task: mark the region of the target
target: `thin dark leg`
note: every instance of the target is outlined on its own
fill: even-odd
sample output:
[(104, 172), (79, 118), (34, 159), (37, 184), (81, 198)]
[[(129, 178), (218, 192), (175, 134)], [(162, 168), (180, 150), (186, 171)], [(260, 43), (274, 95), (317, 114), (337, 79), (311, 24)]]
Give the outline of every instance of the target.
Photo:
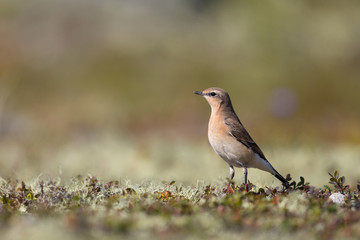
[(232, 165), (229, 165), (230, 173), (230, 177), (229, 182), (227, 186), (227, 189), (229, 189), (231, 182), (234, 177), (235, 173), (234, 169)]
[(248, 172), (247, 171), (247, 167), (243, 167), (244, 176), (245, 184), (247, 184), (247, 176)]
[(230, 182), (234, 177), (235, 173), (234, 169), (232, 165), (229, 165), (230, 171)]

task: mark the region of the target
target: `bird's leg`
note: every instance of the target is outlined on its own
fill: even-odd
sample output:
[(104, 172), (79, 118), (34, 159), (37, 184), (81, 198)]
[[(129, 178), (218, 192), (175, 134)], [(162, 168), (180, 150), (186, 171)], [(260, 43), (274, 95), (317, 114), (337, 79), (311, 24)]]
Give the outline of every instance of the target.
[(230, 187), (232, 179), (233, 179), (235, 174), (234, 167), (231, 165), (229, 165), (230, 173), (230, 177), (227, 187), (227, 192), (231, 191), (230, 190)]
[(235, 173), (234, 169), (232, 165), (229, 165), (230, 173), (230, 182), (234, 177)]
[(245, 184), (246, 186), (247, 182), (247, 176), (248, 172), (247, 171), (247, 167), (243, 167), (244, 176)]

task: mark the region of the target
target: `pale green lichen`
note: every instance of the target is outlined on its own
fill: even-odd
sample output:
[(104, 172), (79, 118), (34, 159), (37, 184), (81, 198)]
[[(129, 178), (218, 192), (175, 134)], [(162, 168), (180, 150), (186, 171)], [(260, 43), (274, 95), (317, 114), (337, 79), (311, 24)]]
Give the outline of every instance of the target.
[(345, 202), (346, 196), (344, 194), (338, 193), (335, 193), (331, 194), (329, 198), (333, 203), (341, 205), (345, 204)]
[[(355, 211), (358, 201), (358, 194), (355, 190), (352, 195), (352, 201), (340, 208), (326, 200), (331, 196), (328, 190), (302, 185), (303, 179), (295, 185), (300, 187), (292, 187), (287, 190), (279, 188), (259, 188), (251, 185), (247, 191), (244, 185), (234, 185), (233, 193), (225, 193), (226, 185), (221, 183), (212, 185), (202, 181), (193, 186), (171, 181), (146, 180), (140, 183), (134, 183), (129, 180), (114, 181), (106, 182), (92, 175), (74, 177), (66, 182), (60, 179), (53, 180), (42, 176), (27, 182), (0, 179), (0, 212), (0, 221), (6, 224), (10, 222), (19, 221), (26, 217), (31, 217), (36, 223), (40, 223), (52, 217), (59, 226), (58, 235), (65, 231), (86, 232), (87, 236), (93, 237), (118, 236), (129, 236), (135, 238), (158, 238), (164, 236), (174, 236), (179, 239), (185, 236), (204, 238), (219, 238), (226, 237), (233, 240), (234, 234), (256, 236), (261, 237), (264, 232), (278, 237), (293, 233), (306, 233), (318, 237), (327, 236), (328, 232), (342, 236), (342, 225), (347, 225), (356, 235), (360, 224), (360, 211)], [(0, 227), (0, 233), (6, 229)]]

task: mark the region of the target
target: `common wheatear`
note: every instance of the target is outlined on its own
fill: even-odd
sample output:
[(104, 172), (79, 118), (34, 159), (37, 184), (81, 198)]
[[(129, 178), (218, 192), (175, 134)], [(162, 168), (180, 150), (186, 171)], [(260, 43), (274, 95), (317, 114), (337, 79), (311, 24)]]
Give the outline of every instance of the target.
[(201, 92), (197, 91), (193, 93), (203, 96), (207, 100), (211, 107), (211, 114), (208, 127), (208, 138), (211, 145), (218, 155), (229, 164), (230, 170), (230, 178), (229, 185), (235, 174), (234, 167), (242, 167), (244, 172), (245, 184), (247, 184), (247, 168), (257, 168), (269, 172), (282, 182), (283, 185), (287, 187), (289, 184), (287, 180), (275, 170), (266, 158), (261, 150), (251, 137), (242, 124), (234, 111), (230, 98), (227, 92), (220, 88), (209, 88)]

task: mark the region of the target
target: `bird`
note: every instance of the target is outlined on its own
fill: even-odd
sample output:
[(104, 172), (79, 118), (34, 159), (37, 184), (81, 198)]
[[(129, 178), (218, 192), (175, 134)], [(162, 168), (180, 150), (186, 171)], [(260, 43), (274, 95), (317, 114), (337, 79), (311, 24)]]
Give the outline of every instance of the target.
[(229, 189), (230, 184), (235, 175), (234, 167), (243, 168), (245, 186), (248, 182), (247, 176), (248, 174), (248, 168), (256, 168), (268, 172), (281, 181), (284, 187), (288, 187), (289, 185), (288, 181), (271, 165), (260, 148), (252, 138), (239, 119), (233, 108), (229, 94), (223, 89), (215, 87), (211, 87), (202, 91), (196, 91), (193, 93), (205, 97), (211, 108), (211, 113), (208, 125), (208, 139), (215, 152), (229, 165), (230, 173), (228, 188)]

